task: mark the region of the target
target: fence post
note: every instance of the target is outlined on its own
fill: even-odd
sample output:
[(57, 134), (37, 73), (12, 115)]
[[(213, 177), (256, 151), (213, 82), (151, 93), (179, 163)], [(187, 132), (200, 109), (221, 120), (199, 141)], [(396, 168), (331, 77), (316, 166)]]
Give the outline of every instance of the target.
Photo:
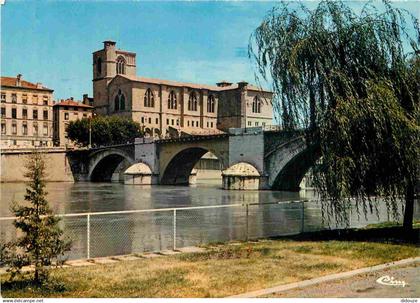
[(87, 259), (90, 259), (90, 214), (87, 214)]
[(249, 239), (249, 206), (250, 205), (246, 204), (246, 241), (250, 240)]
[(304, 231), (304, 224), (305, 216), (304, 218), (305, 213), (304, 209), (305, 205), (303, 204), (306, 202), (302, 201), (301, 204), (301, 233), (305, 232)]
[(174, 209), (173, 212), (173, 250), (176, 250), (176, 209)]
[(353, 227), (352, 226), (352, 218), (351, 220), (352, 214), (352, 209), (350, 204), (349, 213), (350, 213), (349, 216), (349, 228)]

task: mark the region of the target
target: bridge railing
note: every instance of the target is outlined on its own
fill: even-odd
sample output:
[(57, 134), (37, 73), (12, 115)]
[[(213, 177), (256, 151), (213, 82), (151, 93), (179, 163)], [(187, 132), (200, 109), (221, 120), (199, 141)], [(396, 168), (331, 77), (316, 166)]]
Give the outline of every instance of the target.
[[(236, 240), (247, 240), (297, 234), (304, 232), (335, 228), (343, 228), (345, 226), (329, 225), (321, 220), (321, 209), (317, 200), (299, 200), (264, 203), (242, 203), (222, 205), (133, 210), (79, 213), (59, 214), (62, 219), (60, 223), (67, 237), (73, 241), (72, 249), (67, 256), (71, 259), (78, 259), (130, 254), (168, 250), (175, 250), (182, 247), (193, 246), (217, 242), (226, 242)], [(376, 215), (371, 215), (366, 218), (358, 218), (355, 212), (350, 214), (350, 227), (357, 227), (390, 220), (385, 209), (381, 211), (379, 219)], [(17, 237), (18, 233), (12, 224), (15, 217), (0, 217), (0, 238), (4, 241), (10, 241)]]

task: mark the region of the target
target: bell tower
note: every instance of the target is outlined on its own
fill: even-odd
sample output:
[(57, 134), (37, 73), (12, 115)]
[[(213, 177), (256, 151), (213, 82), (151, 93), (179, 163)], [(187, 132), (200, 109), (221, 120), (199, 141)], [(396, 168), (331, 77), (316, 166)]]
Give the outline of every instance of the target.
[(103, 42), (104, 46), (103, 49), (93, 52), (93, 94), (95, 111), (100, 114), (108, 114), (108, 109), (109, 101), (107, 88), (110, 81), (118, 74), (129, 76), (136, 76), (136, 54), (131, 52), (116, 49), (116, 42), (108, 40)]

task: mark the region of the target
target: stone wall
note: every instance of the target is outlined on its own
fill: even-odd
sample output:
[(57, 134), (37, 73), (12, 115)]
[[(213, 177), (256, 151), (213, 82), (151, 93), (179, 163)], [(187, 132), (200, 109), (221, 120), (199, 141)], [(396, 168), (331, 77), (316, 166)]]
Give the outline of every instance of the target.
[[(25, 162), (31, 153), (29, 152), (3, 152), (1, 155), (0, 169), (1, 173), (0, 178), (0, 182), (21, 182), (26, 181), (24, 176), (25, 172)], [(45, 180), (52, 182), (75, 182), (69, 161), (65, 151), (55, 151), (45, 153), (46, 169), (47, 175)]]

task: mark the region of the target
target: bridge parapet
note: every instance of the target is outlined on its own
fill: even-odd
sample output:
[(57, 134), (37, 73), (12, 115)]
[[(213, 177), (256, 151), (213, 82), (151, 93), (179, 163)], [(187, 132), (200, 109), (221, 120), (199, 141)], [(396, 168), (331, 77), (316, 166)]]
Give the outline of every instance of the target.
[(39, 153), (64, 153), (68, 150), (67, 149), (62, 147), (38, 147), (34, 148), (7, 148), (1, 149), (1, 154), (30, 154), (38, 152)]

